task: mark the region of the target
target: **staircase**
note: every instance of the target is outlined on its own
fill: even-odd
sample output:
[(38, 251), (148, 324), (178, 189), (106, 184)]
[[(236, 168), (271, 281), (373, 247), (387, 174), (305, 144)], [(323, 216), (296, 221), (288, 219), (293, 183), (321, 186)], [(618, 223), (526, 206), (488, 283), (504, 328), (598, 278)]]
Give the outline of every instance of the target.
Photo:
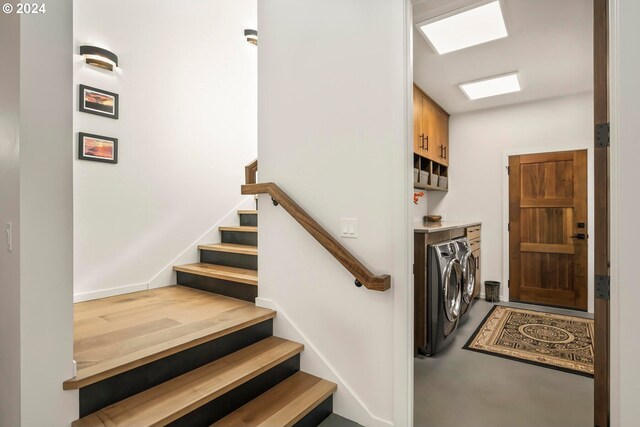
[(251, 427), (318, 426), (331, 414), (335, 384), (300, 371), (300, 355), (304, 345), (272, 336), (274, 311), (254, 306), (258, 283), (257, 266), (257, 211), (238, 211), (240, 226), (220, 227), (221, 243), (200, 245), (200, 263), (175, 266), (178, 285), (77, 304), (74, 309), (75, 338), (74, 352), (78, 367), (78, 375), (65, 383), (64, 389), (80, 389), (80, 419), (73, 423), (74, 427), (111, 427), (180, 426)]

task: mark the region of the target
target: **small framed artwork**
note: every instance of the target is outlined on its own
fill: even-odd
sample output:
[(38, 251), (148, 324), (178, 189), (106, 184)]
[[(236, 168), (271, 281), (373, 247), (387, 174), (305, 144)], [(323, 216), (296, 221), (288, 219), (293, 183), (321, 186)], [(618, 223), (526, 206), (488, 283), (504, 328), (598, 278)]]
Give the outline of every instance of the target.
[(79, 138), (78, 159), (117, 164), (118, 162), (118, 139), (114, 138), (79, 132)]
[(106, 117), (114, 119), (118, 119), (119, 109), (119, 95), (114, 93), (80, 84), (79, 87), (79, 111)]

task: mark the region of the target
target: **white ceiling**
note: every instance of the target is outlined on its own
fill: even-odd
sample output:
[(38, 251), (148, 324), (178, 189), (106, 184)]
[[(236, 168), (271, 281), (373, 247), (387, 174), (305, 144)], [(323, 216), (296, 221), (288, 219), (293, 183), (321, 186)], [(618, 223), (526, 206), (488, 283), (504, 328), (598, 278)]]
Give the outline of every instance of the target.
[[(502, 0), (503, 11), (506, 17), (509, 34), (506, 38), (443, 55), (437, 55), (414, 26), (414, 81), (451, 114), (496, 107), (591, 91), (593, 86), (593, 47), (592, 0)], [(459, 89), (458, 84), (519, 70), (522, 92), (471, 101)], [(413, 5), (414, 24), (471, 4), (478, 0), (415, 0)]]

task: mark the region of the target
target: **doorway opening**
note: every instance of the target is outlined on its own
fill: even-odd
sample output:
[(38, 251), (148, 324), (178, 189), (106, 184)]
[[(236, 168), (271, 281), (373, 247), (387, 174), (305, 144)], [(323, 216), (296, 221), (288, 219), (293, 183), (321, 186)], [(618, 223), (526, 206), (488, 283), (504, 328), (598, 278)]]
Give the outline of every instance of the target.
[(418, 0), (413, 2), (413, 139), (414, 191), (425, 196), (415, 198), (414, 213), (414, 425), (445, 426), (469, 425), (608, 426), (608, 302), (602, 288), (602, 278), (608, 275), (607, 220), (607, 148), (593, 134), (608, 122), (607, 91), (607, 0), (536, 1)]

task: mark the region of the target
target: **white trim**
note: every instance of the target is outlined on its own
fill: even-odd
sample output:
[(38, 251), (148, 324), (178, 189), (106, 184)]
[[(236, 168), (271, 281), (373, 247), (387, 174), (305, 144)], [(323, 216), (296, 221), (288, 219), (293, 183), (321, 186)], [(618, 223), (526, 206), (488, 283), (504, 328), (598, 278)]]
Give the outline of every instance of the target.
[(148, 283), (140, 283), (138, 284), (133, 284), (124, 286), (101, 290), (74, 294), (74, 303), (82, 302), (92, 300), (104, 298), (136, 292), (146, 290), (148, 289)]
[[(304, 344), (304, 349), (301, 361), (303, 370), (322, 377), (338, 384), (338, 393), (342, 393), (342, 398), (350, 400), (359, 406), (361, 411), (357, 412), (343, 413), (342, 415), (364, 425), (374, 427), (390, 427), (394, 426), (393, 422), (378, 417), (372, 412), (354, 390), (344, 379), (335, 368), (301, 329), (276, 302), (270, 299), (257, 297), (255, 301), (256, 306), (273, 310), (277, 312), (274, 325), (274, 335)], [(318, 361), (324, 366), (321, 367), (316, 366)], [(353, 404), (348, 405), (353, 412)], [(339, 413), (339, 407), (335, 411)]]
[[(400, 201), (403, 207), (402, 234), (396, 236), (394, 265), (399, 265), (397, 277), (405, 279), (400, 281), (394, 281), (394, 390), (394, 421), (396, 426), (413, 427), (414, 411), (414, 336), (414, 309), (413, 260), (414, 248), (413, 211), (411, 199), (413, 192), (413, 41), (413, 8), (410, 0), (405, 0), (404, 21), (404, 45), (403, 64), (405, 68), (404, 93), (405, 142), (403, 152), (401, 192)], [(397, 285), (404, 282), (404, 286)]]
[[(507, 172), (510, 156), (543, 153), (547, 153), (580, 150), (587, 150), (588, 161), (587, 168), (587, 181), (589, 189), (593, 189), (594, 185), (593, 169), (594, 165), (593, 148), (589, 143), (578, 143), (580, 142), (561, 147), (546, 148), (544, 147), (537, 148), (508, 150), (503, 152), (503, 219), (502, 223), (503, 237), (503, 261), (502, 284), (500, 292), (500, 301), (509, 302), (509, 291), (508, 287), (509, 273), (509, 234), (508, 230), (509, 216), (509, 176)], [(594, 253), (593, 242), (591, 240), (588, 251), (588, 312), (593, 314), (594, 308)], [(595, 224), (593, 220), (594, 208), (594, 197), (589, 197), (587, 209), (589, 218), (587, 231), (590, 236), (594, 236)], [(588, 193), (593, 195), (593, 190)]]
[(621, 425), (621, 389), (620, 354), (620, 294), (618, 285), (619, 281), (618, 248), (618, 232), (619, 174), (618, 170), (619, 162), (618, 128), (619, 122), (619, 85), (620, 55), (619, 48), (620, 44), (619, 25), (619, 0), (610, 0), (609, 7), (609, 81), (610, 145), (609, 156), (610, 166), (609, 170), (610, 178), (609, 186), (610, 198), (610, 273), (612, 285), (610, 295), (610, 385), (610, 414), (611, 426), (616, 427)]

